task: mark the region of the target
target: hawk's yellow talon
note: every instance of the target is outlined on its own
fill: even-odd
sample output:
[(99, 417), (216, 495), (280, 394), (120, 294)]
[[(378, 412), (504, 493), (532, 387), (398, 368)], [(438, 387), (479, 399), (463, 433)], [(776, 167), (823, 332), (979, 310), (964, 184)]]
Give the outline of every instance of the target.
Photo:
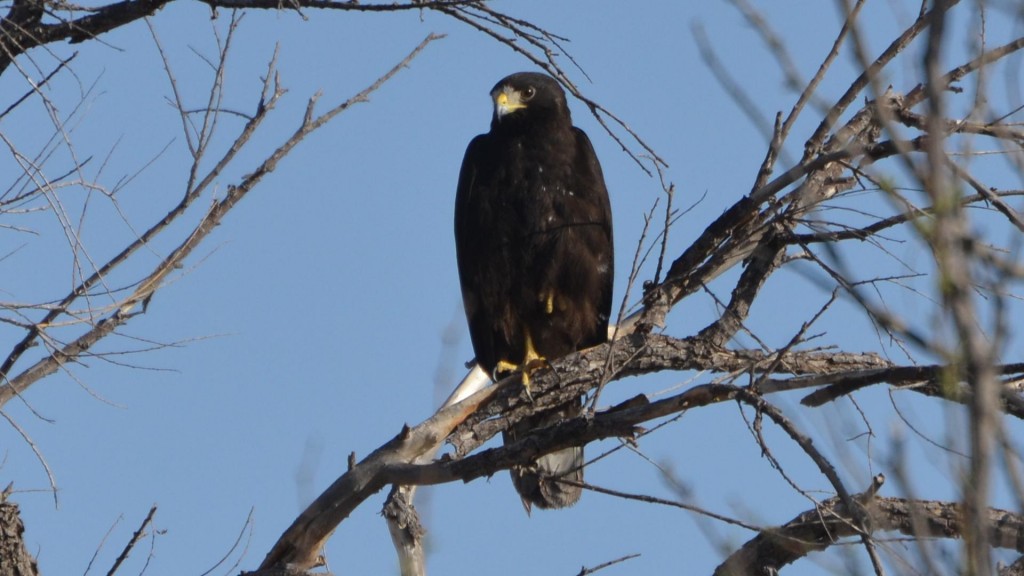
[[(536, 367), (538, 363), (543, 363), (544, 359), (536, 352), (529, 332), (527, 332), (525, 342), (525, 356), (522, 365), (522, 382), (528, 399), (533, 403), (533, 399), (530, 390), (530, 374)], [(549, 306), (551, 302), (550, 296), (548, 300)]]
[(508, 372), (513, 372), (519, 370), (519, 366), (505, 360), (500, 360), (497, 364), (494, 371), (495, 373)]
[(530, 379), (529, 372), (527, 369), (523, 369), (521, 376), (521, 379), (524, 391), (529, 402), (532, 403), (534, 402), (530, 389)]
[(530, 389), (530, 374), (535, 370), (544, 364), (546, 360), (538, 354), (534, 348), (532, 340), (529, 334), (526, 334), (525, 343), (525, 352), (523, 362), (517, 365), (503, 359), (498, 361), (492, 375), (497, 380), (499, 374), (519, 371), (521, 374), (521, 382), (527, 397), (533, 403), (533, 398)]

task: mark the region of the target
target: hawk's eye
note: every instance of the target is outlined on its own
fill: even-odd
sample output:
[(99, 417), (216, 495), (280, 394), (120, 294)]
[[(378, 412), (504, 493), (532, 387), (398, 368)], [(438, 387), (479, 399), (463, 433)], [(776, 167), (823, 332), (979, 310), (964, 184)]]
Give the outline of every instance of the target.
[(528, 101), (534, 97), (536, 92), (535, 88), (531, 86), (525, 89), (522, 93), (522, 97), (521, 98), (523, 102)]

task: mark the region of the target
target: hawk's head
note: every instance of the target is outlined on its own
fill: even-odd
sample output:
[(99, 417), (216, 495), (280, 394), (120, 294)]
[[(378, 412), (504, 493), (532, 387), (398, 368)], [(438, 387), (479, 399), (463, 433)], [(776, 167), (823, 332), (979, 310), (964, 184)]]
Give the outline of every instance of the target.
[(510, 75), (498, 82), (490, 92), (494, 105), (494, 114), (492, 124), (540, 121), (547, 119), (569, 119), (569, 112), (564, 92), (558, 82), (545, 74), (529, 72), (521, 72)]

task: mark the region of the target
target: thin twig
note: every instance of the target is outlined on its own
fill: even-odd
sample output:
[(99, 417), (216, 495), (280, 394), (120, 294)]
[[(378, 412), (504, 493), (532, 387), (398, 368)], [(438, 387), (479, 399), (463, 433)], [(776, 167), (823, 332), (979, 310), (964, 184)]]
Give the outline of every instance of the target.
[(146, 528), (152, 521), (158, 508), (154, 504), (141, 524), (120, 554), (107, 574), (107, 576), (113, 576), (120, 567), (122, 563), (126, 560), (137, 542), (144, 536)]

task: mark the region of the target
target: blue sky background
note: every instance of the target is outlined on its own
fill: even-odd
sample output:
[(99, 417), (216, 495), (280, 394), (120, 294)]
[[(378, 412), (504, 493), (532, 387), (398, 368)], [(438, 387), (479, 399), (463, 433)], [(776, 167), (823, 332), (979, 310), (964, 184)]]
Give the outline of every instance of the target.
[[(82, 574), (99, 547), (92, 573), (105, 573), (152, 504), (158, 504), (155, 544), (137, 549), (122, 573), (201, 574), (227, 552), (253, 510), (251, 533), (220, 575), (242, 554), (240, 569), (253, 569), (302, 508), (344, 470), (348, 453), (363, 457), (401, 429), (428, 417), (463, 374), (472, 353), (461, 309), (452, 232), (454, 188), (465, 145), (489, 126), (491, 85), (510, 72), (534, 69), (525, 59), (459, 22), (431, 12), (369, 14), (307, 11), (308, 21), (291, 12), (249, 12), (241, 22), (230, 58), (224, 108), (251, 112), (276, 42), (281, 46), (278, 68), (289, 92), (252, 144), (220, 181), (219, 190), (235, 182), (298, 126), (307, 97), (322, 89), (321, 111), (353, 95), (390, 68), (430, 32), (447, 33), (382, 89), (301, 144), (230, 216), (122, 337), (104, 341), (98, 351), (150, 348), (153, 341), (175, 346), (87, 362), (39, 383), (3, 411), (32, 437), (57, 477), (59, 506), (55, 507), (44, 470), (12, 426), (0, 424), (0, 484), (13, 481), (27, 526), (27, 540), (44, 574)], [(584, 92), (620, 116), (670, 164), (665, 178), (677, 185), (676, 207), (686, 208), (703, 198), (671, 231), (669, 253), (677, 256), (716, 216), (750, 190), (765, 150), (764, 136), (735, 108), (700, 59), (690, 26), (703, 26), (723, 62), (771, 117), (795, 102), (770, 54), (736, 9), (723, 2), (537, 2), (495, 2), (494, 7), (572, 39), (566, 45), (591, 80), (562, 61)], [(419, 495), (433, 574), (570, 574), (629, 553), (642, 555), (604, 574), (707, 573), (752, 533), (684, 512), (587, 493), (574, 509), (526, 517), (505, 473), (489, 479), (425, 489)], [(66, 114), (82, 99), (72, 138), (81, 156), (95, 156), (85, 172), (109, 186), (149, 164), (112, 201), (71, 188), (63, 199), (75, 222), (84, 210), (83, 243), (97, 261), (113, 254), (138, 231), (165, 214), (184, 192), (189, 160), (165, 73), (148, 28), (139, 22), (82, 45), (48, 47), (56, 55), (80, 54), (48, 93)], [(736, 405), (725, 404), (693, 411), (639, 445), (645, 457), (623, 450), (587, 469), (588, 481), (611, 488), (680, 499), (756, 524), (778, 524), (811, 507), (761, 456)], [(877, 471), (893, 476), (897, 462), (889, 437), (907, 440), (906, 462), (918, 469), (914, 494), (927, 498), (955, 498), (956, 457), (921, 440), (894, 414), (893, 403), (933, 441), (964, 447), (963, 414), (940, 404), (878, 389), (857, 395), (877, 438), (861, 437), (866, 427), (848, 401), (811, 411), (798, 406), (799, 395), (773, 398), (840, 463), (851, 490), (863, 490)], [(50, 212), (6, 222), (33, 229), (38, 236), (2, 228), (4, 301), (60, 299), (72, 284), (72, 252)], [(616, 300), (621, 298), (646, 211), (663, 193), (575, 101), (574, 119), (593, 139), (612, 196), (617, 248)], [(228, 12), (214, 21), (201, 3), (173, 3), (152, 19), (189, 107), (204, 106), (211, 73), (199, 56), (215, 56), (212, 29), (225, 30)], [(799, 266), (777, 272), (767, 284), (749, 323), (769, 344), (782, 347), (829, 297)], [(337, 574), (396, 574), (397, 565), (380, 509), (383, 493), (362, 505), (339, 529), (326, 548), (330, 567)], [(811, 77), (842, 24), (833, 3), (779, 0), (759, 4), (788, 43), (801, 74)], [(848, 302), (839, 302), (813, 331), (826, 333), (817, 343), (858, 351), (892, 349)], [(915, 16), (917, 2), (870, 2), (863, 17), (874, 54)], [(817, 499), (829, 497), (830, 485), (777, 429), (766, 432), (788, 474)], [(607, 403), (712, 379), (711, 375), (674, 374), (615, 383), (601, 399)], [(927, 271), (930, 257), (911, 242), (886, 259), (868, 247), (850, 246), (847, 257), (874, 265), (863, 274), (900, 270), (896, 257)], [(666, 332), (683, 338), (715, 318), (712, 298), (698, 294), (677, 306)], [(0, 130), (29, 152), (52, 132), (37, 108), (1, 121)], [(888, 287), (884, 302), (926, 326), (934, 307), (917, 293)], [(844, 52), (818, 92), (829, 103), (854, 79), (856, 66)], [(920, 44), (891, 69), (888, 81), (904, 92), (915, 82)], [(789, 143), (794, 156), (821, 116), (808, 108)], [(133, 270), (136, 275), (181, 240), (159, 239)], [(0, 83), (3, 107), (26, 89), (10, 70)], [(884, 213), (892, 208), (862, 193), (837, 203)], [(970, 18), (960, 15), (950, 53), (964, 52)], [(221, 150), (242, 123), (225, 115), (215, 147)], [(992, 45), (1020, 24), (991, 18)], [(820, 574), (822, 567), (805, 560), (787, 574)], [(1004, 170), (992, 183), (1020, 187), (1019, 176)], [(735, 271), (711, 288), (726, 299)], [(689, 492), (673, 491), (660, 470), (668, 470)], [(20, 333), (0, 324), (0, 342), (13, 343)], [(851, 568), (831, 555), (824, 566), (846, 574)], [(58, 154), (48, 172), (64, 172), (67, 159)], [(587, 448), (591, 457), (618, 444), (610, 441)], [(32, 52), (43, 69), (52, 56)], [(210, 200), (194, 206), (193, 222)], [(5, 155), (0, 172), (15, 169)]]

